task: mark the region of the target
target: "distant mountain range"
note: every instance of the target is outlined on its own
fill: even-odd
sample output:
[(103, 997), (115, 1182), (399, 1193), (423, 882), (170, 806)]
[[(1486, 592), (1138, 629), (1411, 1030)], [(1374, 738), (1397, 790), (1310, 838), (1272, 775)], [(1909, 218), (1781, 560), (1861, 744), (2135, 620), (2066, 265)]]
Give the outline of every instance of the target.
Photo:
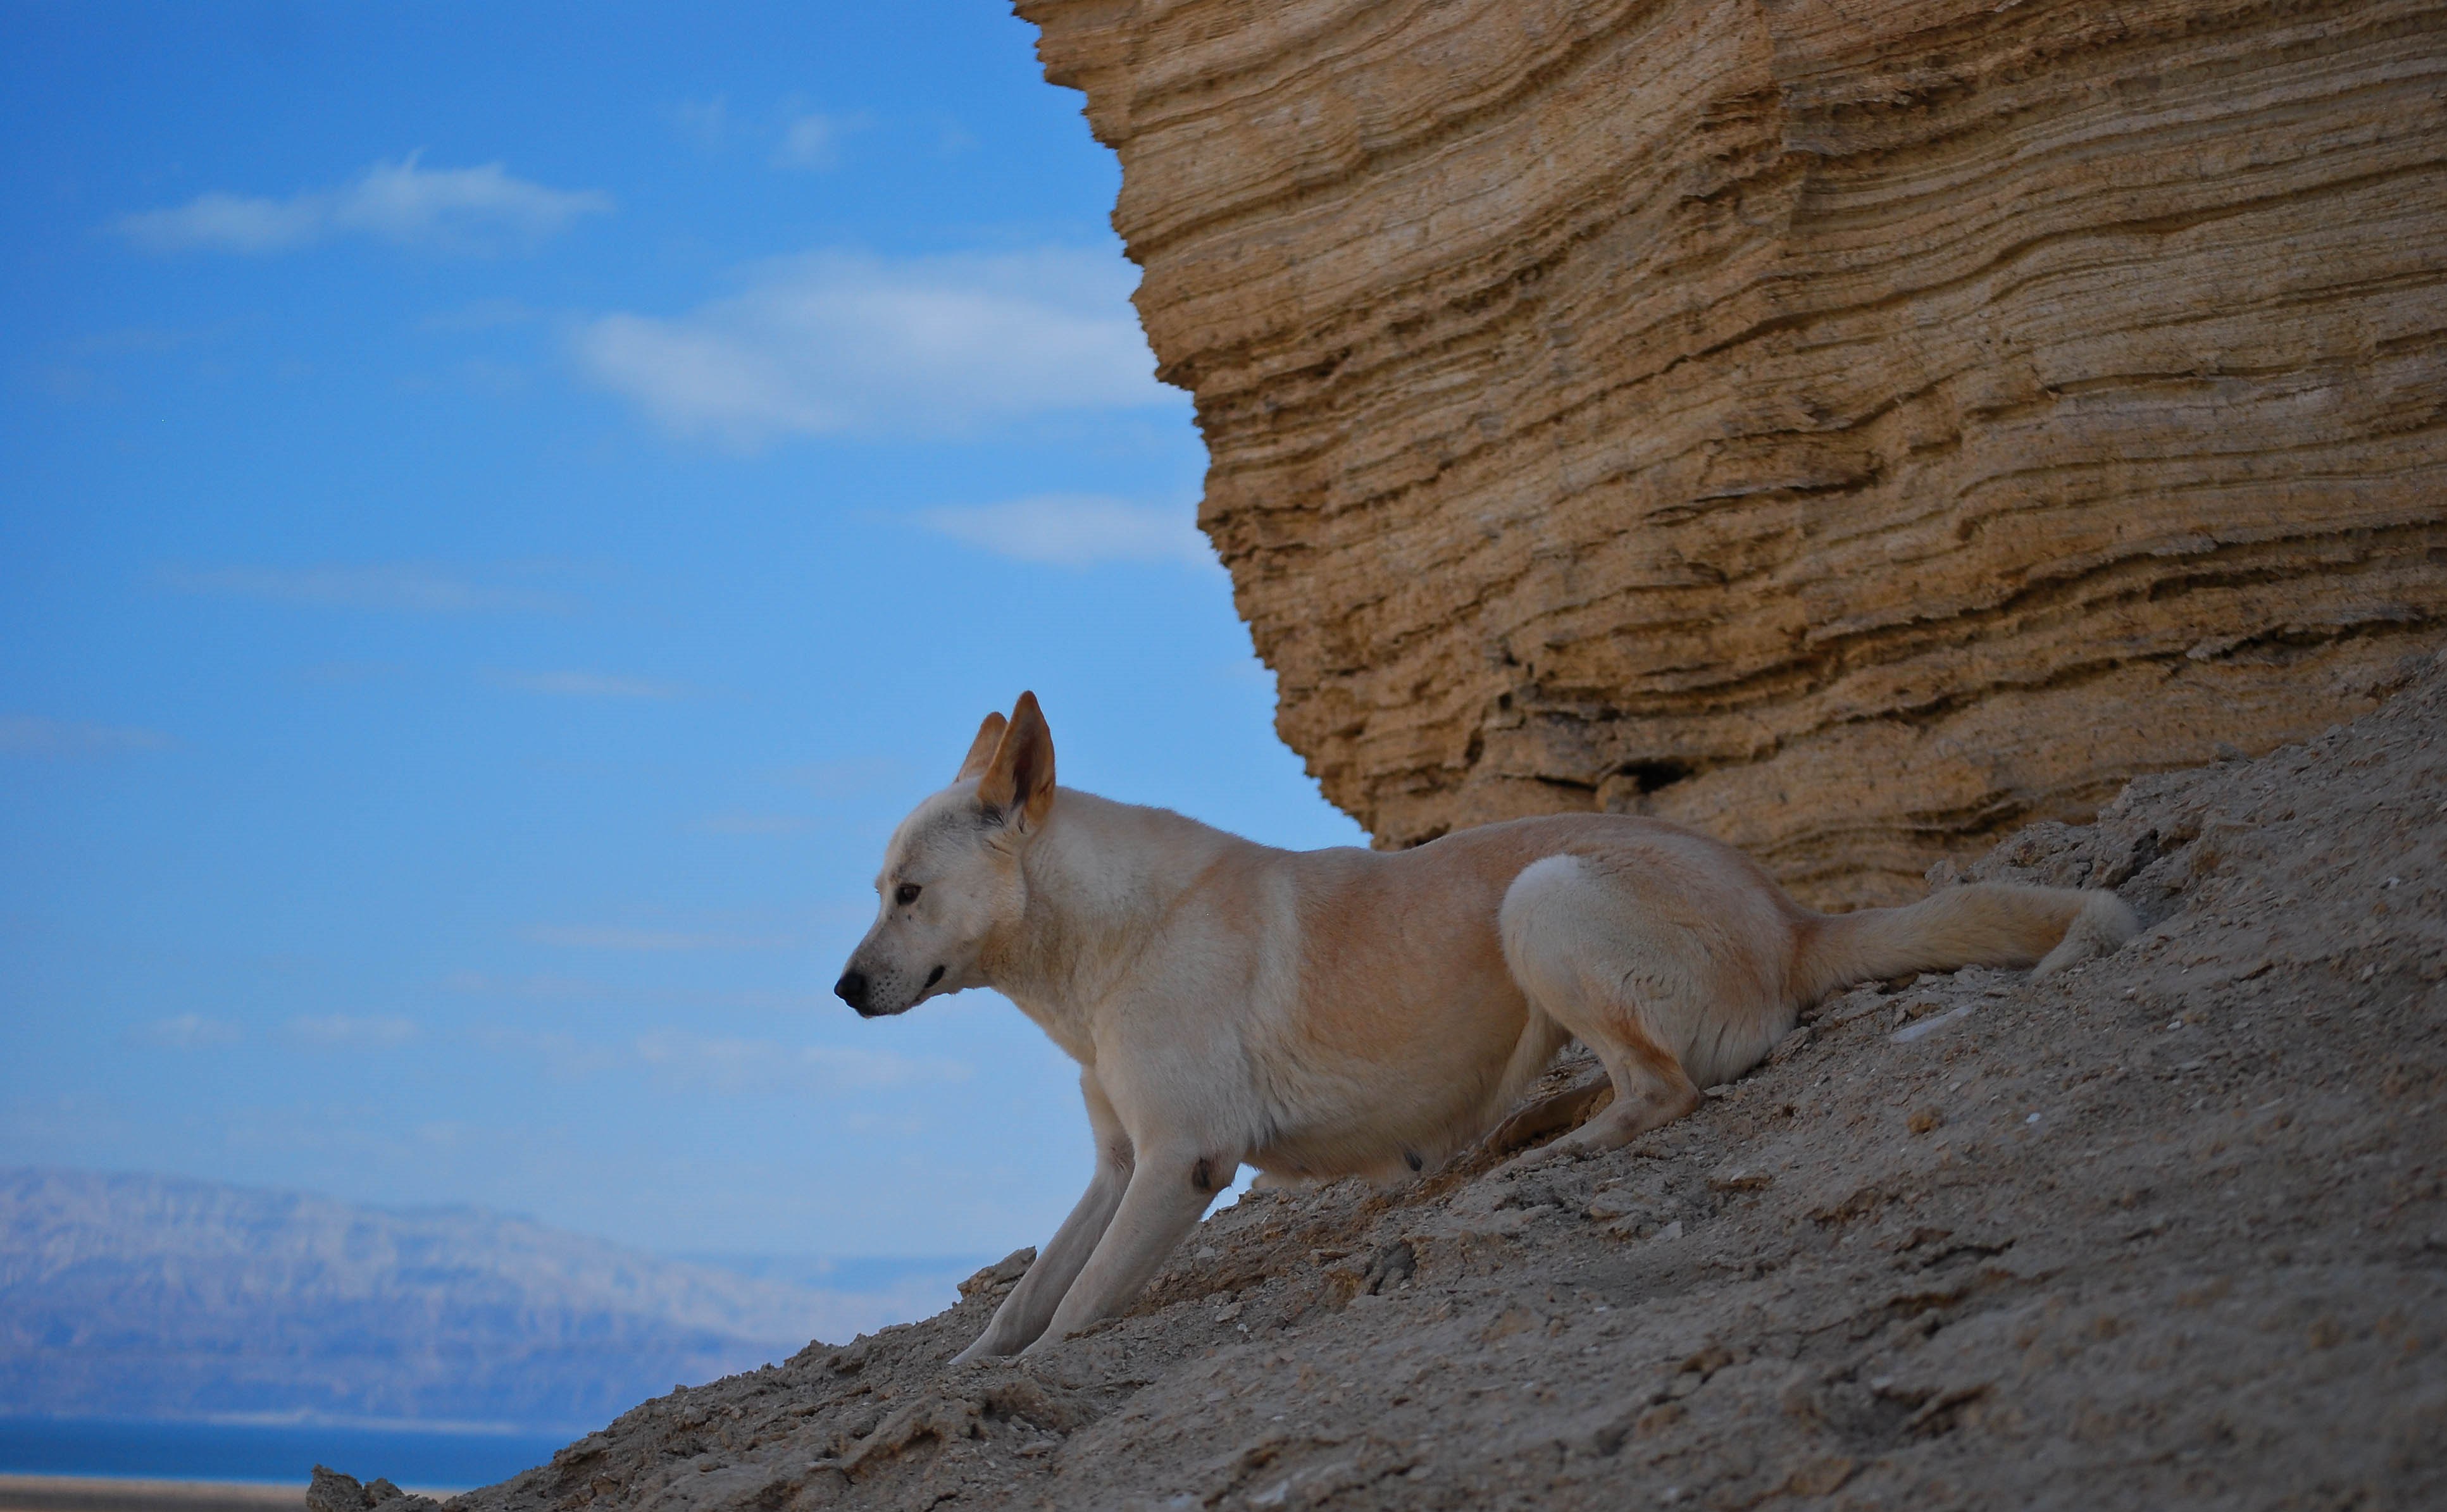
[(259, 1416), (579, 1428), (598, 1424), (648, 1397), (787, 1356), (815, 1337), (835, 1341), (947, 1304), (963, 1261), (858, 1265), (855, 1292), (804, 1284), (810, 1266), (676, 1262), (476, 1208), (380, 1211), (323, 1198), (163, 1177), (0, 1167), (0, 1414), (161, 1418)]

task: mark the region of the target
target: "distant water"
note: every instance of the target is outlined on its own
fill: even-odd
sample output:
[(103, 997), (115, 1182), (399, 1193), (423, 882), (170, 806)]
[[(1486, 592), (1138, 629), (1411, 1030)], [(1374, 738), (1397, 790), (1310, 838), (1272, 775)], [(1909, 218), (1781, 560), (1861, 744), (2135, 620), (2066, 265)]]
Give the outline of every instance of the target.
[(543, 1462), (576, 1435), (389, 1429), (295, 1425), (233, 1425), (118, 1419), (0, 1417), (0, 1474), (124, 1477), (141, 1479), (306, 1483), (318, 1463), (364, 1480), (384, 1477), (407, 1487), (462, 1488), (493, 1484)]

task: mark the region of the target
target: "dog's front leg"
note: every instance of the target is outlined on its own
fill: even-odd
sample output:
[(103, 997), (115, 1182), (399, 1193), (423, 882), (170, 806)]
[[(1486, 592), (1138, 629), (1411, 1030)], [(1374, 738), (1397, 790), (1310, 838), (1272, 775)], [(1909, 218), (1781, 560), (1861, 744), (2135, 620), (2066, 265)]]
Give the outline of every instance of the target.
[(1127, 1306), (1198, 1221), (1218, 1192), (1230, 1184), (1240, 1163), (1237, 1155), (1200, 1154), (1192, 1150), (1150, 1147), (1140, 1150), (1126, 1191), (1109, 1227), (1029, 1353), (1043, 1350)]
[(1085, 1193), (996, 1314), (987, 1330), (949, 1363), (957, 1366), (983, 1357), (1015, 1353), (1037, 1339), (1111, 1223), (1129, 1181), (1134, 1162), (1131, 1143), (1091, 1070), (1082, 1069), (1081, 1087), (1096, 1146), (1096, 1169)]

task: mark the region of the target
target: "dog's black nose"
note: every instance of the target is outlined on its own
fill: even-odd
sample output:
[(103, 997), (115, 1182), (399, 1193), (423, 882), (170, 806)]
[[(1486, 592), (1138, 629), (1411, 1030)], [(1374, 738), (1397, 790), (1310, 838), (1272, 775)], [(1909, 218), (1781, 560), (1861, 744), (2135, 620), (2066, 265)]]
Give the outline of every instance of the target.
[(867, 976), (862, 972), (852, 969), (844, 972), (834, 987), (835, 993), (849, 1006), (863, 1014), (866, 1013), (870, 985)]

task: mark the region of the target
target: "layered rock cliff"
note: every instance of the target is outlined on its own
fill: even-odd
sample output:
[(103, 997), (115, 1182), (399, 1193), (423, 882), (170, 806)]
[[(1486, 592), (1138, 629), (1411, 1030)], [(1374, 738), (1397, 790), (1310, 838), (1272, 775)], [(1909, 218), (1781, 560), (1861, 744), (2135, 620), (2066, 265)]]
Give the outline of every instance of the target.
[(1137, 300), (1166, 378), (1192, 390), (1212, 461), (1201, 513), (1280, 690), (1280, 728), (1337, 802), (1392, 845), (1485, 820), (1565, 809), (1641, 810), (1687, 821), (1753, 851), (1815, 901), (1879, 901), (1916, 892), (1924, 868), (2036, 818), (2082, 818), (2134, 774), (2274, 746), (2369, 706), (2372, 682), (2447, 619), (2447, 8), (2414, 0), (1902, 0), (1883, 6), (1796, 0), (1023, 0), (1050, 79), (1076, 87), (1125, 172), (1115, 223), (1146, 274)]

